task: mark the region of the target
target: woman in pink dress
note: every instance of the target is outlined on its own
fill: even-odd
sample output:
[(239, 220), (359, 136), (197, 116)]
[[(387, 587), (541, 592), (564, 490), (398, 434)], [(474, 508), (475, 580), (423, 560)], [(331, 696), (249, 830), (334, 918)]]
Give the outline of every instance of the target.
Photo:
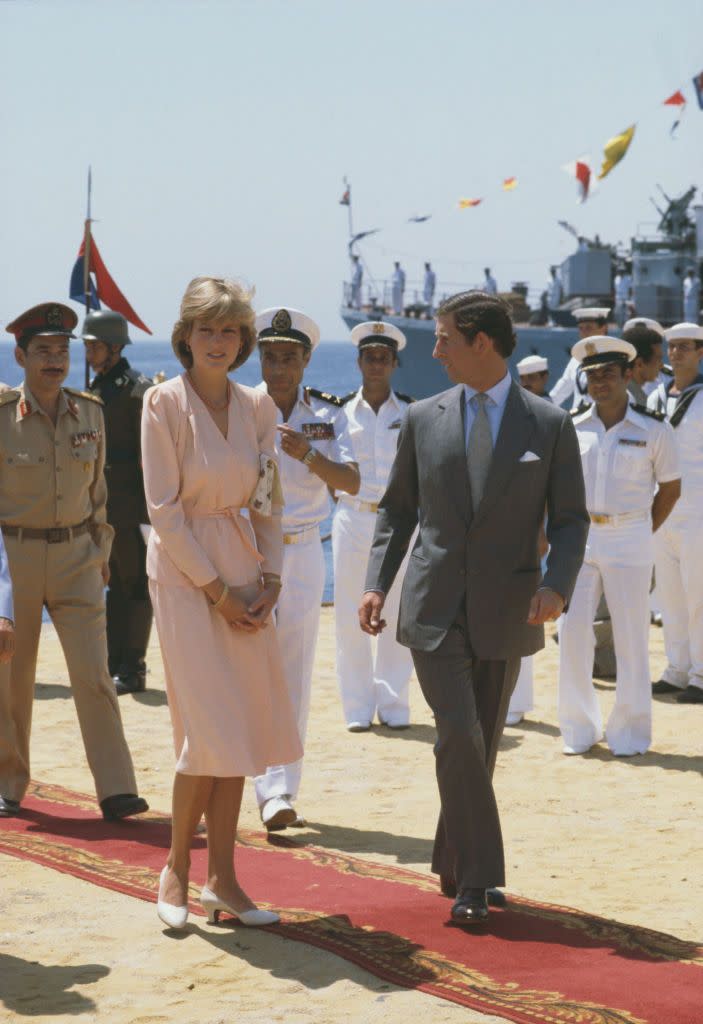
[(262, 773), (267, 765), (293, 762), (303, 754), (282, 670), (271, 612), (279, 594), (282, 553), (281, 510), (283, 501), (274, 454), (275, 406), (267, 394), (229, 381), (228, 372), (242, 364), (253, 350), (256, 336), (250, 297), (237, 283), (201, 276), (188, 285), (171, 341), (186, 373), (150, 390), (145, 397), (142, 424), (142, 448), (145, 488), (152, 527), (147, 556), (150, 590), (162, 652), (177, 760), (173, 797), (171, 850), (159, 884), (158, 915), (171, 928), (186, 925), (190, 845), (201, 816), (206, 815), (209, 872), (200, 899), (212, 922), (223, 910), (249, 925), (271, 924), (279, 919), (275, 913), (256, 909), (237, 881), (234, 866), (234, 846), (244, 778)]

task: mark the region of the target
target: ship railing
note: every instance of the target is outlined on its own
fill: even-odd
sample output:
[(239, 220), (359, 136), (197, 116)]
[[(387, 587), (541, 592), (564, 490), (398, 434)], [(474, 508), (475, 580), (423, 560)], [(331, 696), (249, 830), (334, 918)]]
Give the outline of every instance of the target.
[[(401, 310), (395, 308), (392, 279), (363, 283), (357, 295), (350, 281), (344, 281), (342, 303), (345, 308), (366, 312), (370, 317), (389, 316), (404, 316), (421, 319), (428, 319), (432, 317), (438, 305), (445, 299), (462, 291), (482, 290), (482, 283), (452, 282), (442, 282), (435, 292), (431, 303), (424, 298), (424, 283), (420, 281), (407, 281), (402, 297)], [(542, 292), (537, 289), (532, 289), (524, 282), (513, 282), (509, 293), (500, 293), (512, 296), (514, 302), (522, 304), (527, 312), (540, 307)]]

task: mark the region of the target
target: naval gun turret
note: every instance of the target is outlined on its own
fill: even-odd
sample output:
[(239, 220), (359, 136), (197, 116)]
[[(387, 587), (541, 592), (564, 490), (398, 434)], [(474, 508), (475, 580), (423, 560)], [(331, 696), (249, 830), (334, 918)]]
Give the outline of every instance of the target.
[(631, 239), (633, 290), (633, 301), (637, 315), (654, 318), (664, 325), (669, 325), (683, 320), (683, 302), (682, 281), (687, 270), (698, 266), (701, 254), (697, 252), (696, 220), (688, 211), (697, 191), (694, 185), (677, 198), (671, 198), (658, 186), (666, 204), (663, 209), (652, 199), (653, 204), (660, 216), (656, 237), (639, 235)]

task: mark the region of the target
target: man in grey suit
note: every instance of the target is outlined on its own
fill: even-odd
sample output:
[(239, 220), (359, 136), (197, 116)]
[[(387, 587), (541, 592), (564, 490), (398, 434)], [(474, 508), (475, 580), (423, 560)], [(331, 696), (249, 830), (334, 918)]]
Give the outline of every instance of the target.
[[(456, 387), (410, 406), (400, 432), (397, 454), (379, 511), (359, 616), (362, 630), (375, 636), (383, 629), (382, 606), (419, 521), (419, 531), (403, 584), (397, 631), (398, 641), (411, 648), (418, 680), (437, 723), (436, 768), (441, 807), (432, 864), (446, 894), (458, 896), (451, 911), (454, 922), (471, 925), (488, 919), (486, 891), (505, 884), (502, 836), (492, 780), (497, 750), (521, 659), (544, 647), (543, 622), (557, 619), (568, 602), (582, 561), (589, 524), (578, 443), (570, 417), (563, 410), (521, 389), (508, 375), (507, 361), (516, 343), (507, 305), (495, 296), (470, 291), (443, 301), (437, 312), (435, 357), (441, 361)], [(543, 579), (537, 541), (546, 510), (550, 551)]]

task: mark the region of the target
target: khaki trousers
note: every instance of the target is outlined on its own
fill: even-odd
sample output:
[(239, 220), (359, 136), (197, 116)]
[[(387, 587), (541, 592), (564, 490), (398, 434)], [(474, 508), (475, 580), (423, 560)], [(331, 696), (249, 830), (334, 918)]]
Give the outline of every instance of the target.
[(6, 537), (5, 541), (13, 586), (16, 640), (16, 654), (9, 665), (0, 665), (0, 795), (20, 801), (27, 790), (30, 777), (29, 748), (38, 646), (41, 628), (42, 608), (46, 606), (59, 638), (65, 657), (87, 758), (95, 783), (98, 800), (121, 793), (137, 793), (136, 783), (130, 754), (125, 740), (117, 698), (107, 667), (105, 610), (101, 572), (102, 555), (88, 533), (67, 542), (50, 544), (42, 540), (23, 540), (17, 537)]

